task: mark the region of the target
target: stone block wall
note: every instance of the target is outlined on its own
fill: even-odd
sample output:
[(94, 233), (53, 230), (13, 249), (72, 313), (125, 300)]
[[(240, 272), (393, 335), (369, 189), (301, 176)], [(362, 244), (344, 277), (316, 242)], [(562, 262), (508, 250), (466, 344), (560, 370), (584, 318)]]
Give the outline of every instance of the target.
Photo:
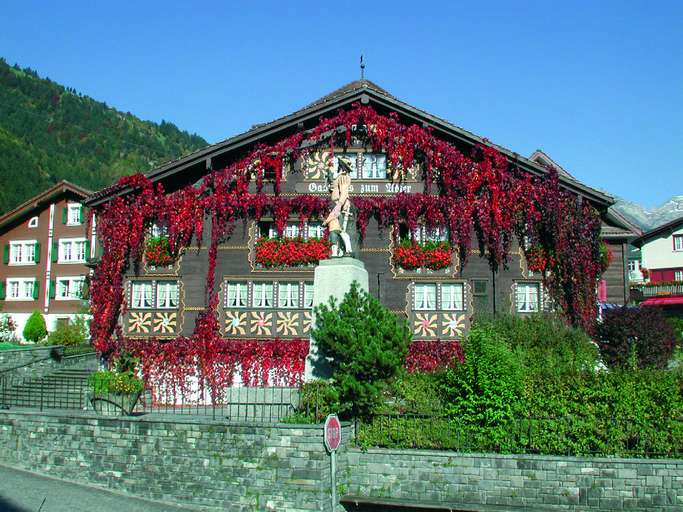
[(55, 360), (50, 354), (63, 354), (64, 347), (55, 345), (57, 346), (40, 346), (33, 348), (0, 351), (0, 372), (23, 366), (32, 363), (50, 365)]
[(322, 426), (237, 424), (193, 418), (187, 421), (169, 416), (162, 418), (106, 418), (84, 413), (0, 411), (0, 462), (64, 479), (106, 487), (146, 498), (216, 509), (243, 511), (331, 511), (329, 458), (323, 445)]
[(683, 460), (659, 459), (586, 458), (527, 455), (456, 454), (452, 452), (376, 449), (364, 451), (349, 449), (341, 466), (347, 468), (345, 485), (348, 494), (381, 498), (403, 498), (419, 502), (437, 502), (443, 504), (467, 503), (506, 506), (522, 509), (561, 510), (643, 510), (683, 511)]

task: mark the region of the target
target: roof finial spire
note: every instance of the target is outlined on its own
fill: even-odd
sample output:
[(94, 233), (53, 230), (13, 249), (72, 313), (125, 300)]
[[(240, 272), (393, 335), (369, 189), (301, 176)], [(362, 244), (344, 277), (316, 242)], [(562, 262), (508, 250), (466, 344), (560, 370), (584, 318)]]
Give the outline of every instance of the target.
[(363, 54), (361, 54), (360, 59), (361, 78), (361, 80), (364, 80), (364, 76), (365, 64)]

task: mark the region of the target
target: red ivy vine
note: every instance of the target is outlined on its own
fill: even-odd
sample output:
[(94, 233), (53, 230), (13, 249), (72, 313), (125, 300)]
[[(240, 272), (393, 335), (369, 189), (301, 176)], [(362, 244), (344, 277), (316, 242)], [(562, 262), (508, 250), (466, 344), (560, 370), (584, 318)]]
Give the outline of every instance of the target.
[[(192, 336), (165, 343), (159, 342), (158, 356), (152, 349), (139, 349), (157, 359), (175, 353), (192, 354), (178, 364), (192, 374), (187, 361), (197, 362), (200, 374), (216, 394), (221, 386), (231, 381), (227, 352), (243, 359), (258, 346), (227, 343), (220, 336), (217, 315), (219, 301), (215, 271), (218, 241), (229, 236), (236, 222), (272, 217), (280, 234), (292, 216), (302, 222), (323, 216), (328, 208), (328, 199), (308, 194), (288, 199), (279, 195), (283, 167), (311, 151), (348, 147), (354, 138), (377, 151), (384, 151), (392, 168), (402, 171), (414, 166), (421, 170), (426, 193), (375, 198), (354, 196), (359, 232), (363, 236), (371, 220), (381, 228), (405, 224), (412, 233), (419, 224), (448, 227), (450, 245), (465, 265), (474, 233), (480, 250), (494, 271), (506, 264), (513, 237), (541, 247), (558, 260), (546, 278), (551, 295), (572, 323), (590, 329), (595, 311), (595, 286), (599, 273), (599, 217), (591, 205), (559, 187), (557, 175), (552, 169), (547, 177), (535, 177), (517, 167), (493, 147), (480, 144), (467, 156), (453, 145), (434, 136), (431, 129), (401, 123), (397, 114), (381, 115), (370, 107), (357, 105), (323, 120), (309, 132), (298, 132), (271, 145), (260, 145), (228, 167), (208, 173), (199, 185), (190, 185), (169, 194), (141, 174), (120, 179), (111, 191), (119, 194), (98, 209), (98, 228), (104, 251), (91, 285), (93, 322), (92, 335), (96, 350), (106, 355), (118, 352), (128, 344), (117, 322), (125, 309), (122, 277), (130, 265), (139, 264), (145, 230), (153, 224), (166, 227), (171, 255), (194, 242), (201, 246), (206, 218), (211, 220), (208, 272), (206, 278), (206, 308), (197, 321)], [(271, 193), (264, 192), (266, 177), (274, 181)], [(186, 344), (197, 345), (197, 349), (182, 349)]]

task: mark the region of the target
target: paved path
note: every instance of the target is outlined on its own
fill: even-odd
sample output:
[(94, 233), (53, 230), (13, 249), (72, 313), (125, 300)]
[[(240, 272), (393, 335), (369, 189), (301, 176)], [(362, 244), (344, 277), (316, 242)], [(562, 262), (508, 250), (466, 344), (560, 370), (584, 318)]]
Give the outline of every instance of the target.
[(164, 511), (175, 512), (194, 510), (131, 497), (101, 489), (68, 482), (0, 465), (0, 512), (141, 512), (160, 512)]

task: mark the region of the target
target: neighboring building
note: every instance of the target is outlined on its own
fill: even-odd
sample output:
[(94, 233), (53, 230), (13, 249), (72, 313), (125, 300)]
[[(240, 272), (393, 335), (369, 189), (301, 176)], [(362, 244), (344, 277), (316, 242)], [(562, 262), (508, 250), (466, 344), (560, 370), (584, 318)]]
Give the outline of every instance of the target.
[(640, 249), (642, 267), (642, 271), (646, 276), (646, 282), (635, 290), (642, 295), (643, 305), (653, 305), (666, 306), (673, 310), (683, 312), (683, 216), (650, 231), (633, 241), (633, 245)]
[[(598, 298), (601, 305), (625, 304), (629, 301), (630, 293), (630, 261), (628, 256), (630, 245), (630, 241), (641, 235), (642, 231), (611, 206), (602, 218), (601, 238), (608, 246), (612, 254), (611, 262), (598, 286)], [(541, 150), (537, 149), (529, 158), (533, 161), (546, 166), (551, 166), (558, 170), (558, 174), (568, 180), (576, 181), (572, 175)]]
[[(0, 307), (2, 312), (10, 315), (17, 324), (17, 334), (20, 338), (28, 316), (36, 309), (45, 315), (48, 330), (54, 330), (58, 322), (67, 320), (83, 309), (82, 292), (90, 271), (86, 264), (95, 249), (94, 222), (88, 223), (89, 210), (81, 202), (92, 192), (67, 182), (62, 181), (0, 217), (0, 245), (3, 251), (3, 263), (0, 267)], [(85, 232), (88, 224), (92, 226), (90, 232)]]
[[(390, 309), (407, 317), (416, 340), (458, 340), (466, 333), (473, 317), (493, 312), (534, 313), (550, 307), (540, 274), (529, 272), (522, 252), (516, 245), (512, 249), (507, 268), (494, 273), (473, 243), (472, 255), (463, 269), (455, 257), (448, 268), (438, 271), (404, 270), (392, 264), (393, 237), (372, 223), (357, 254), (368, 270), (370, 291)], [(243, 229), (239, 227), (218, 248), (216, 275), (221, 277), (221, 306), (218, 313), (223, 337), (239, 339), (307, 338), (310, 334), (314, 267), (264, 268), (255, 261), (256, 239), (273, 235), (273, 224), (265, 219), (259, 223), (251, 222)], [(370, 81), (355, 81), (294, 113), (169, 163), (149, 173), (148, 177), (169, 192), (197, 182), (211, 169), (220, 169), (239, 159), (259, 142), (276, 141), (299, 131), (314, 128), (322, 116), (329, 116), (360, 102), (384, 114), (395, 112), (403, 122), (432, 127), (436, 135), (467, 152), (475, 145), (489, 143), (469, 132), (398, 100)], [(204, 288), (208, 259), (206, 250), (188, 250), (170, 267), (156, 268), (143, 264), (138, 273), (132, 268), (127, 275), (127, 310), (122, 320), (125, 335), (135, 337), (171, 338), (192, 333), (197, 316), (206, 308)], [(425, 189), (418, 173), (408, 173), (400, 184), (392, 182), (385, 155), (360, 145), (350, 146), (346, 154), (354, 163), (352, 198), (394, 195), (398, 192), (419, 193)], [(281, 194), (285, 197), (295, 197), (299, 194), (328, 195), (325, 179), (327, 158), (322, 152), (293, 163), (298, 172), (284, 171)], [(610, 197), (582, 184), (564, 172), (560, 177), (561, 185), (594, 205), (604, 215), (612, 201)], [(301, 231), (298, 220), (292, 218), (285, 235), (307, 239), (323, 235), (322, 226), (317, 222), (308, 223)], [(503, 148), (496, 147), (521, 168), (537, 176), (548, 173), (544, 166)], [(122, 191), (109, 188), (87, 199), (89, 206), (100, 206)], [(613, 290), (613, 300), (624, 302), (623, 253), (618, 254), (622, 278)], [(438, 239), (446, 236), (445, 230), (420, 231), (419, 240)], [(205, 223), (204, 240), (210, 240), (210, 223)]]

